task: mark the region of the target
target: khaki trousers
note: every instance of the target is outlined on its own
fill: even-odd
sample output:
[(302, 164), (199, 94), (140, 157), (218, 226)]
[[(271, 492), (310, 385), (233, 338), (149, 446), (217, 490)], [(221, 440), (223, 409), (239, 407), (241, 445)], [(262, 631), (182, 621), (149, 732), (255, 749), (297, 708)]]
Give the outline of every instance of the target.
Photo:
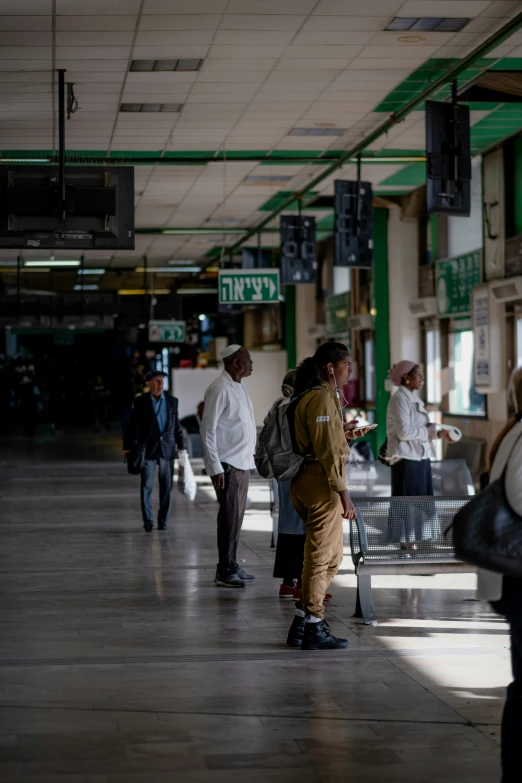
[(290, 495), (295, 509), (301, 518), (306, 528), (306, 538), (302, 579), (302, 596), (299, 608), (310, 614), (322, 619), (324, 615), (324, 594), (342, 562), (343, 554), (343, 527), (342, 506), (339, 494), (331, 489), (320, 463), (304, 463), (299, 473), (291, 482)]

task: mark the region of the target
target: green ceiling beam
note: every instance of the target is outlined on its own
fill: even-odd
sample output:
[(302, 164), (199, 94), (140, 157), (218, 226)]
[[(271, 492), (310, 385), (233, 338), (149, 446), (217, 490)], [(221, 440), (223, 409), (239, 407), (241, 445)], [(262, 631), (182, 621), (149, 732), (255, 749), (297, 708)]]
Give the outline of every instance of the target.
[[(394, 128), (413, 111), (419, 107), (429, 98), (443, 87), (450, 84), (479, 60), (522, 27), (522, 13), (520, 13), (469, 54), (449, 67), (402, 107), (392, 114), (384, 121), (370, 134), (364, 138), (309, 182), (305, 188), (295, 193), (280, 205), (254, 228), (228, 250), (229, 255), (234, 252), (253, 236), (261, 231), (289, 206), (296, 198), (302, 199), (311, 191), (315, 189), (327, 178), (336, 172), (342, 165), (363, 152), (383, 135)], [(481, 64), (481, 69), (485, 70), (490, 66)], [(473, 79), (477, 76), (479, 72), (473, 72)]]

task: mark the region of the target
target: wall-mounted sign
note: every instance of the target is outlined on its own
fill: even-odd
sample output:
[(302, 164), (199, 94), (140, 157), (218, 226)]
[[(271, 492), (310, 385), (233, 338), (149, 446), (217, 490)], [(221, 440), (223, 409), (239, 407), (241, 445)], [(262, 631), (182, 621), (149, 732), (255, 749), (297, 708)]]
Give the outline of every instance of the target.
[(505, 251), (505, 276), (517, 276), (522, 275), (522, 235), (519, 235), (510, 239), (506, 240)]
[(438, 261), (436, 267), (437, 313), (439, 317), (447, 317), (455, 315), (471, 313), (471, 293), (474, 287), (481, 283), (482, 273), (482, 252), (478, 250), (467, 254), (453, 258)]
[(181, 321), (165, 320), (167, 321), (149, 321), (149, 342), (184, 342), (186, 333), (185, 322)]
[(274, 304), (279, 302), (280, 288), (280, 282), (279, 269), (269, 269), (245, 270), (219, 270), (219, 303), (224, 304), (260, 304), (269, 303)]
[(474, 355), (474, 383), (476, 387), (489, 387), (491, 384), (491, 367), (490, 346), (489, 289), (480, 287), (472, 292), (473, 306)]
[(345, 292), (340, 294), (334, 295), (327, 298), (325, 311), (326, 317), (326, 331), (329, 336), (333, 336), (347, 333), (349, 329), (348, 319), (350, 315), (350, 292)]

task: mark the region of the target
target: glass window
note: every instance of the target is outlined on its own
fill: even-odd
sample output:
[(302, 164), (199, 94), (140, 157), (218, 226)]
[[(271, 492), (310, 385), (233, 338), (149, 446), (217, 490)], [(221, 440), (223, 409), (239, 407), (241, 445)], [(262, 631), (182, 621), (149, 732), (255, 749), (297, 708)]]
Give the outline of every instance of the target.
[(365, 377), (365, 398), (367, 402), (374, 402), (376, 397), (375, 378), (374, 342), (373, 333), (371, 332), (366, 332), (364, 340), (364, 355)]
[(474, 341), (473, 331), (467, 330), (465, 331), (457, 331), (450, 335), (449, 347), (450, 351), (450, 369), (452, 373), (452, 381), (449, 396), (449, 413), (467, 416), (485, 416), (485, 396), (476, 392), (473, 385), (473, 363)]
[(440, 404), (442, 396), (441, 391), (441, 359), (440, 332), (438, 328), (431, 328), (426, 331), (426, 401), (430, 404)]
[(516, 318), (516, 366), (518, 367), (522, 366), (522, 316)]

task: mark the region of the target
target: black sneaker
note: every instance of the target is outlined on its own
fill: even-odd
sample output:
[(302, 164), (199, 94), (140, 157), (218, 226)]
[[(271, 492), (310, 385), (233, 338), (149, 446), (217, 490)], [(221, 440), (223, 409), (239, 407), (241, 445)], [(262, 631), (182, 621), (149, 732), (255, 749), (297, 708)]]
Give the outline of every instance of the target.
[(153, 521), (151, 520), (147, 520), (144, 524), (143, 526), (145, 531), (147, 532), (151, 532), (153, 529)]
[(245, 588), (245, 582), (241, 580), (237, 573), (232, 574), (226, 575), (224, 576), (216, 574), (214, 581), (216, 585), (225, 587), (234, 588)]
[(305, 618), (295, 615), (291, 626), (288, 633), (286, 644), (290, 647), (301, 647), (305, 629)]
[(303, 637), (301, 648), (303, 650), (318, 650), (339, 649), (348, 647), (348, 641), (340, 638), (334, 637), (331, 633), (327, 623), (323, 620), (315, 623), (305, 622)]
[(158, 524), (158, 525), (157, 529), (160, 531), (165, 531), (168, 529), (166, 524)]

